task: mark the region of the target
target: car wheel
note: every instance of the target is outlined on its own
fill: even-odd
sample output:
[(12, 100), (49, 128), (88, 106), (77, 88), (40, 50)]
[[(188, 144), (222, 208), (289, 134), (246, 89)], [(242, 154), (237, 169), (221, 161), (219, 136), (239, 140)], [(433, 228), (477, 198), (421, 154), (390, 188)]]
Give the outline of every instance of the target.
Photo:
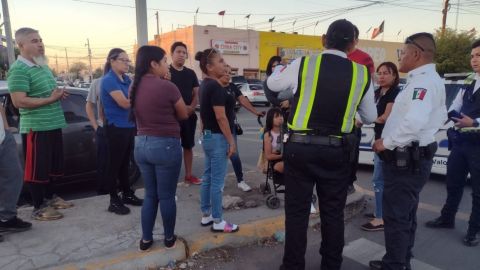
[(130, 186), (134, 185), (138, 180), (139, 179), (141, 174), (138, 166), (135, 162), (133, 158), (133, 156), (130, 161), (129, 168), (129, 180)]

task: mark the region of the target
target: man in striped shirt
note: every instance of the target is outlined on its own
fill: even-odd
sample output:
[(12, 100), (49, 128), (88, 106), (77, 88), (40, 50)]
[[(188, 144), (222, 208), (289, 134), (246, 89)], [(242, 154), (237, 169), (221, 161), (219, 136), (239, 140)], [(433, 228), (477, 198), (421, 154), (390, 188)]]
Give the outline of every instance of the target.
[(74, 205), (64, 201), (60, 198), (52, 195), (51, 180), (63, 176), (63, 153), (62, 128), (66, 126), (66, 122), (60, 103), (60, 99), (68, 97), (68, 93), (63, 89), (57, 88), (55, 79), (47, 64), (43, 42), (37, 30), (29, 28), (22, 28), (16, 31), (15, 36), (20, 52), (18, 58), (9, 69), (7, 77), (8, 87), (13, 103), (20, 110), (20, 131), (22, 135), (25, 160), (24, 182), (31, 192), (34, 209), (32, 217), (37, 220), (53, 220), (63, 218), (62, 214), (55, 210), (68, 208)]

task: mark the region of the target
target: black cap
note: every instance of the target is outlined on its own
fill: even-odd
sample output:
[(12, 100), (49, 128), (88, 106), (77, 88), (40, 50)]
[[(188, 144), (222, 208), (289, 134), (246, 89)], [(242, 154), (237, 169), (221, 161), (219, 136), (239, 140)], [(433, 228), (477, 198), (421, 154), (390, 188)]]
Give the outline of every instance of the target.
[(355, 36), (354, 29), (354, 25), (349, 21), (345, 19), (335, 20), (332, 24), (331, 23), (327, 31), (326, 36), (327, 40), (336, 43), (338, 42), (343, 43), (347, 43), (353, 41)]

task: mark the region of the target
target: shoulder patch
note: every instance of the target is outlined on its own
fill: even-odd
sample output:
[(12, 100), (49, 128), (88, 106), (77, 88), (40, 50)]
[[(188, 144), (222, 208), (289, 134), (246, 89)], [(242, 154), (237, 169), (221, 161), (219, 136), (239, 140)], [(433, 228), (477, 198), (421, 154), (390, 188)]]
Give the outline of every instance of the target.
[(412, 100), (423, 100), (427, 92), (427, 89), (423, 88), (414, 88), (414, 90)]

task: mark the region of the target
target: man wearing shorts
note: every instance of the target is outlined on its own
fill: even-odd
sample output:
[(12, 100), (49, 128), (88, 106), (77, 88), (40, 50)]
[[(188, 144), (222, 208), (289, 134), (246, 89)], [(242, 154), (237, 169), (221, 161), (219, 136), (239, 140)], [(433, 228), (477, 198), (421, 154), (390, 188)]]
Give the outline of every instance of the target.
[(16, 31), (15, 36), (20, 52), (18, 58), (9, 69), (7, 78), (9, 90), (13, 103), (20, 110), (20, 131), (22, 137), (25, 159), (24, 180), (31, 193), (34, 209), (32, 215), (33, 219), (45, 221), (59, 219), (64, 216), (56, 210), (72, 207), (73, 205), (52, 194), (52, 180), (57, 179), (63, 175), (63, 153), (62, 128), (66, 126), (64, 114), (59, 100), (68, 96), (64, 89), (57, 88), (55, 79), (47, 64), (43, 42), (37, 30), (29, 28), (22, 28)]
[(197, 116), (195, 113), (195, 109), (198, 103), (198, 95), (199, 83), (194, 71), (184, 66), (187, 58), (187, 48), (185, 44), (181, 42), (176, 42), (172, 44), (171, 49), (172, 64), (170, 66), (171, 81), (179, 88), (183, 99), (187, 107), (189, 118), (186, 120), (180, 122), (181, 132), (181, 141), (183, 149), (185, 172), (185, 183), (193, 184), (197, 185), (201, 184), (201, 180), (193, 175), (192, 174), (193, 152), (193, 148), (195, 144), (195, 135)]

